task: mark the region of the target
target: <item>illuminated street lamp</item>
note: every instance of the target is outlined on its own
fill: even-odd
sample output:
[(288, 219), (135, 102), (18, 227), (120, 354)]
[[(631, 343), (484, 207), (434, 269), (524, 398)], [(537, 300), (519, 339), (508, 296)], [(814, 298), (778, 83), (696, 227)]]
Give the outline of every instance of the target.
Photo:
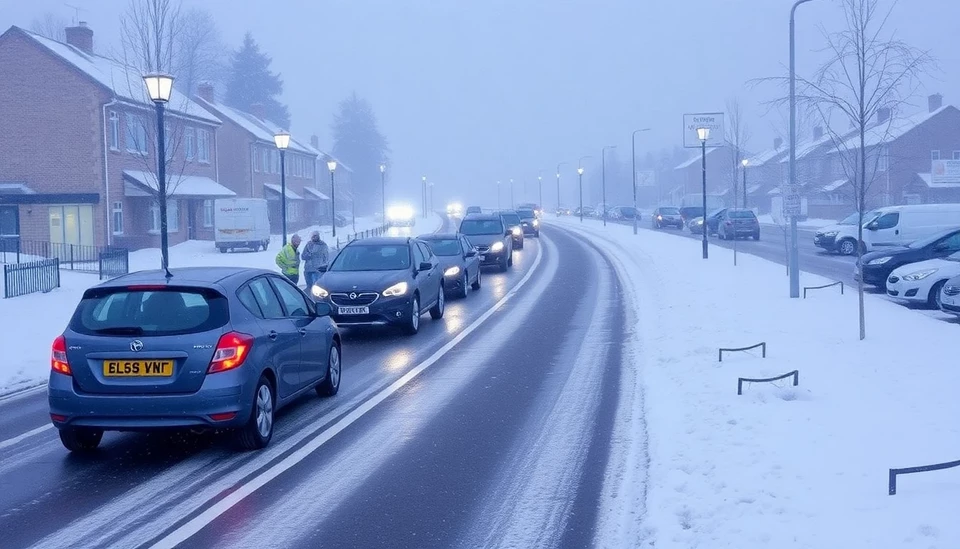
[(583, 198), (582, 177), (584, 172), (584, 168), (582, 166), (582, 161), (585, 159), (592, 158), (591, 154), (581, 157), (578, 161), (578, 170), (577, 168), (579, 183), (579, 217), (582, 224), (583, 218)]
[(160, 209), (161, 267), (166, 271), (169, 266), (167, 212), (166, 157), (164, 111), (166, 103), (171, 99), (174, 77), (164, 74), (150, 74), (142, 76), (150, 99), (154, 102), (156, 110), (157, 126), (158, 174), (157, 197)]
[(567, 162), (559, 162), (556, 169), (557, 189), (557, 208), (558, 216), (562, 206), (561, 201), (561, 191), (560, 182), (561, 178), (560, 167), (563, 165), (567, 164)]
[(745, 210), (747, 207), (747, 167), (749, 163), (749, 159), (744, 158), (741, 163), (743, 168), (743, 189), (742, 206)]
[(286, 201), (285, 168), (285, 152), (289, 145), (290, 139), (290, 134), (285, 131), (281, 131), (274, 136), (275, 145), (279, 149), (280, 159), (281, 191), (281, 208), (282, 242), (284, 246), (287, 244), (287, 224)]
[(427, 208), (428, 210), (427, 201), (427, 177), (422, 175), (422, 195), (421, 199), (422, 209), (422, 217), (425, 219), (427, 216)]
[(609, 149), (615, 149), (616, 145), (611, 146), (607, 146), (602, 148), (602, 203), (603, 210), (602, 215), (603, 221), (603, 225), (606, 226), (607, 218), (607, 212), (608, 208), (606, 203), (605, 182), (605, 151)]
[(697, 131), (698, 138), (701, 142), (702, 154), (702, 195), (703, 217), (703, 222), (702, 226), (703, 230), (702, 241), (702, 255), (703, 259), (708, 259), (708, 241), (707, 210), (706, 158), (706, 145), (710, 132), (710, 128), (698, 128)]
[(330, 173), (331, 193), (331, 213), (332, 235), (335, 239), (336, 235), (336, 219), (335, 196), (335, 171), (337, 167), (337, 162), (332, 159), (327, 162), (327, 166)]
[(379, 167), (381, 175), (381, 184), (382, 206), (382, 222), (386, 223), (385, 197), (385, 178), (386, 164), (381, 163)]

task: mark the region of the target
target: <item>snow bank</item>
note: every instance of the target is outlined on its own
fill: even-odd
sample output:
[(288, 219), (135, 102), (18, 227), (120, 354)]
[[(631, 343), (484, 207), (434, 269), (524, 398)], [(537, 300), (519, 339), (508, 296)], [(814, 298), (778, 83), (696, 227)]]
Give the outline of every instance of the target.
[[(632, 408), (643, 407), (643, 419), (631, 419), (636, 410), (620, 410), (618, 424), (608, 482), (613, 485), (601, 506), (603, 516), (618, 518), (622, 524), (605, 524), (597, 544), (606, 547), (795, 548), (960, 547), (960, 526), (953, 516), (953, 505), (960, 495), (960, 469), (900, 477), (898, 496), (887, 496), (887, 469), (960, 459), (960, 402), (956, 397), (960, 376), (956, 357), (957, 325), (927, 317), (877, 297), (867, 296), (867, 341), (858, 341), (856, 292), (841, 296), (837, 288), (816, 291), (805, 300), (788, 298), (788, 281), (782, 266), (741, 253), (734, 268), (731, 251), (711, 246), (709, 261), (701, 260), (700, 243), (646, 230), (634, 237), (630, 228), (561, 218), (551, 222), (587, 236), (612, 258), (625, 284), (624, 297), (637, 315), (629, 351), (642, 358), (627, 364), (624, 380), (638, 379)], [(801, 384), (746, 384), (743, 396), (736, 396), (737, 377), (769, 377), (799, 369)], [(758, 352), (725, 355), (723, 363), (717, 361), (717, 348), (747, 346), (763, 341), (769, 345), (766, 360)], [(804, 273), (800, 285), (816, 285), (830, 281)], [(644, 472), (618, 470), (618, 464), (634, 464)], [(629, 448), (646, 448), (646, 455), (630, 455)]]
[[(72, 314), (84, 290), (99, 282), (97, 275), (82, 274), (61, 270), (61, 288), (45, 294), (41, 293), (0, 300), (0, 331), (4, 356), (0, 361), (0, 394), (43, 383), (48, 377), (51, 343), (62, 331)], [(170, 263), (172, 267), (201, 266), (238, 266), (276, 270), (275, 257), (282, 240), (281, 235), (273, 235), (273, 243), (268, 250), (260, 252), (236, 252), (221, 254), (214, 247), (212, 241), (188, 241), (170, 248)], [(159, 248), (138, 250), (130, 253), (130, 271), (159, 268), (160, 260)], [(439, 216), (433, 215), (426, 220), (420, 219), (413, 229), (392, 230), (391, 234), (419, 234), (432, 232), (442, 227), (443, 221)], [(331, 236), (330, 228), (311, 227), (297, 232), (304, 240), (315, 230), (321, 230), (322, 237), (333, 247), (338, 241)], [(363, 231), (379, 226), (379, 221), (372, 218), (357, 218), (356, 231)], [(348, 225), (337, 230), (341, 244), (353, 231), (353, 227)]]

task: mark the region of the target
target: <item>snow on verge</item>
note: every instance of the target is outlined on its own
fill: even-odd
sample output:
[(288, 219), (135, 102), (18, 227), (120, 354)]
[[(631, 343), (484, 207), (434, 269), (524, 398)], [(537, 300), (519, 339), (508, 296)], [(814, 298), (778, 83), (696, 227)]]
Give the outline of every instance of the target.
[[(614, 260), (624, 284), (632, 289), (623, 296), (638, 315), (639, 348), (625, 350), (641, 355), (633, 407), (644, 411), (648, 443), (646, 455), (618, 455), (641, 447), (642, 425), (625, 440), (615, 436), (613, 465), (631, 463), (648, 471), (624, 475), (614, 467), (608, 473), (598, 545), (610, 547), (705, 548), (923, 548), (960, 546), (960, 526), (951, 514), (952, 504), (960, 495), (960, 469), (900, 477), (899, 495), (887, 496), (887, 469), (960, 459), (960, 430), (955, 419), (960, 412), (956, 391), (960, 378), (956, 358), (957, 325), (922, 316), (877, 297), (867, 296), (867, 341), (858, 341), (856, 294), (840, 295), (836, 288), (813, 292), (807, 300), (788, 298), (788, 281), (780, 265), (741, 253), (738, 267), (733, 267), (731, 251), (711, 246), (709, 261), (701, 260), (700, 243), (649, 231), (635, 237), (629, 227), (559, 219), (550, 222), (588, 237)], [(737, 377), (767, 377), (799, 369), (799, 388), (786, 383), (745, 385), (743, 397), (736, 394)], [(769, 344), (766, 360), (757, 353), (728, 355), (718, 363), (717, 348), (749, 346), (762, 340)], [(801, 285), (815, 285), (829, 281), (803, 272)], [(647, 486), (621, 485), (647, 478)], [(610, 499), (611, 492), (627, 496)]]

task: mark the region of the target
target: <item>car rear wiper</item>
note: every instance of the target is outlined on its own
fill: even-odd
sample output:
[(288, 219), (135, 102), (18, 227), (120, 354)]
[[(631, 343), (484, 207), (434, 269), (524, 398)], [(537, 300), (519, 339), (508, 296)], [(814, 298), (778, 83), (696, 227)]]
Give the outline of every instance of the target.
[(134, 326), (118, 326), (116, 327), (112, 327), (97, 329), (93, 331), (98, 334), (111, 335), (128, 335), (133, 336), (142, 335), (144, 332), (142, 327)]

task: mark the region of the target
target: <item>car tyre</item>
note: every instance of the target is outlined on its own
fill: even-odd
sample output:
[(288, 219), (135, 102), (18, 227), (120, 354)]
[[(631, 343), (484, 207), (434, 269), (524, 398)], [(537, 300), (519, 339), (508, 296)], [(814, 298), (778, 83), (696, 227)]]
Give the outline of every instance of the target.
[(327, 397), (336, 395), (339, 389), (342, 371), (341, 352), (338, 342), (334, 341), (331, 346), (328, 358), (327, 370), (325, 379), (316, 387), (317, 394), (322, 397)]
[(460, 285), (461, 287), (458, 297), (464, 299), (468, 297), (469, 292), (471, 288), (470, 288), (468, 272), (464, 269), (462, 280)]
[(499, 268), (500, 272), (505, 272), (507, 271), (509, 266), (509, 261), (508, 259), (505, 255), (500, 261)]
[(507, 265), (508, 267), (512, 267), (514, 263), (512, 253), (512, 249), (510, 255), (507, 259)]
[(443, 287), (442, 283), (441, 283), (437, 300), (436, 304), (430, 309), (430, 315), (433, 320), (439, 320), (443, 317), (445, 309), (445, 296)]
[(482, 268), (481, 270), (478, 266), (476, 279), (475, 281), (472, 285), (472, 290), (476, 291), (481, 289)]
[(59, 430), (59, 437), (64, 447), (71, 452), (78, 453), (88, 453), (97, 449), (100, 444), (104, 432), (102, 429), (79, 427), (66, 427)]
[(521, 239), (516, 247), (516, 249), (521, 250), (524, 248), (524, 243)]
[(839, 244), (838, 251), (840, 255), (851, 256), (856, 253), (856, 241), (853, 239), (843, 239)]
[(266, 375), (261, 375), (254, 392), (253, 399), (253, 404), (247, 424), (239, 429), (237, 438), (240, 446), (245, 450), (258, 450), (266, 447), (272, 438), (274, 430), (275, 402), (275, 395), (272, 384)]
[(220, 253), (225, 253), (227, 252), (227, 248), (225, 247), (220, 247), (219, 250)]
[(760, 232), (758, 231), (753, 234), (753, 238), (755, 241), (759, 241), (760, 239)]
[(929, 307), (937, 310), (941, 310), (941, 292), (947, 280), (941, 280), (934, 284), (930, 291), (928, 298), (928, 303), (927, 303)]
[(420, 324), (420, 308), (419, 296), (415, 295), (412, 300), (412, 305), (409, 319), (407, 324), (405, 327), (405, 332), (409, 335), (414, 335), (418, 333)]

